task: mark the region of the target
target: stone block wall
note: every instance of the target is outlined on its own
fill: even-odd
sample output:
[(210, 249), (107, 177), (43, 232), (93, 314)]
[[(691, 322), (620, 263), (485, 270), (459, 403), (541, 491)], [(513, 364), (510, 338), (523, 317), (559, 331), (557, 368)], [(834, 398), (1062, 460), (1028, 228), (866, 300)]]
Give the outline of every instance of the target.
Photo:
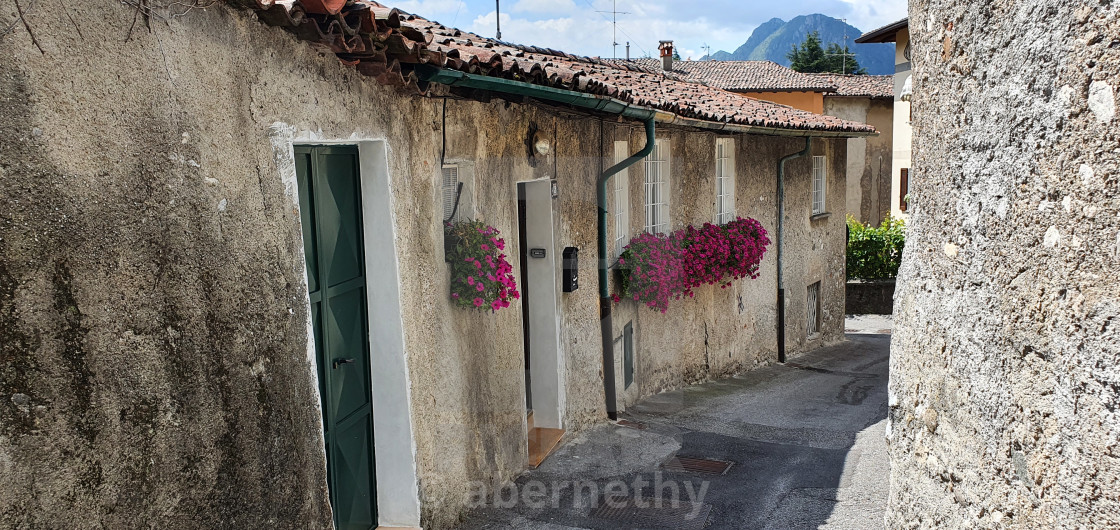
[(1120, 6), (1113, 2), (913, 0), (909, 8), (914, 66), (912, 216), (899, 278), (891, 361), (889, 447), (891, 462), (891, 491), (887, 522), (893, 528), (1104, 528), (1120, 526), (1120, 303), (1120, 157), (1115, 110), (1120, 62)]

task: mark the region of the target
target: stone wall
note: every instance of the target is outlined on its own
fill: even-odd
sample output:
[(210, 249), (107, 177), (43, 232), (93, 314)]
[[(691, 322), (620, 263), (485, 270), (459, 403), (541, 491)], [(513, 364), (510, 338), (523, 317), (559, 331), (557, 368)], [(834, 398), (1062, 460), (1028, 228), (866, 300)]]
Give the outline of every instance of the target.
[[(36, 41), (20, 26), (0, 39), (0, 372), (0, 526), (128, 527), (138, 521), (164, 528), (227, 527), (330, 527), (315, 369), (309, 361), (307, 301), (298, 206), (284, 175), (292, 143), (384, 141), (395, 234), (422, 522), (427, 529), (454, 524), (469, 496), (469, 481), (504, 482), (520, 472), (526, 463), (523, 357), (519, 304), (496, 314), (462, 311), (449, 305), (440, 205), (440, 157), (473, 164), (472, 213), (516, 241), (516, 181), (556, 176), (557, 247), (581, 247), (582, 288), (561, 298), (565, 428), (572, 432), (605, 418), (595, 272), (595, 177), (603, 163), (601, 147), (621, 133), (640, 146), (640, 130), (533, 105), (417, 97), (414, 90), (387, 88), (247, 13), (220, 5), (133, 27), (134, 8), (102, 0), (27, 13)], [(637, 397), (774, 360), (773, 255), (764, 260), (762, 278), (704, 292), (665, 317), (631, 307), (642, 350)], [(809, 160), (789, 164), (787, 250), (791, 354), (843, 338), (843, 220), (840, 215), (809, 221)], [(711, 220), (714, 195), (713, 135), (665, 129), (682, 151), (674, 154), (673, 227)], [(773, 228), (773, 182), (777, 158), (801, 149), (802, 140), (740, 136), (738, 210)], [(844, 140), (814, 141), (814, 153), (830, 157), (829, 205), (844, 205)], [(825, 325), (822, 335), (809, 341), (803, 333), (805, 285), (824, 281)], [(549, 137), (554, 155), (530, 157), (525, 142), (531, 128)], [(641, 212), (640, 176), (631, 176), (633, 211)]]
[(1120, 70), (1120, 6), (1110, 2), (998, 1), (981, 4), (943, 0), (915, 0), (909, 3), (914, 69), (913, 209), (899, 278), (891, 361), (889, 450), (892, 462), (888, 527), (1009, 528), (1106, 528), (1120, 526), (1120, 280), (1120, 172), (1115, 115), (1116, 72)]

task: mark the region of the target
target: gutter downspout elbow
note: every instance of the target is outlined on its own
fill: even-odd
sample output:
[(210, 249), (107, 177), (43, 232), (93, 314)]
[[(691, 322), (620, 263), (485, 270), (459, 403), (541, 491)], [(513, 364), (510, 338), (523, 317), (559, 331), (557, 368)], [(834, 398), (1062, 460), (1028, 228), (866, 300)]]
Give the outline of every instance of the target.
[(809, 155), (812, 137), (806, 137), (804, 150), (781, 158), (778, 164), (777, 183), (777, 288), (777, 346), (778, 360), (781, 364), (786, 362), (785, 321), (785, 294), (783, 270), (784, 207), (784, 190), (785, 168), (786, 162)]
[(615, 381), (613, 341), (612, 303), (609, 293), (608, 274), (609, 262), (607, 246), (607, 184), (611, 177), (643, 159), (651, 153), (655, 145), (655, 114), (650, 112), (637, 117), (643, 120), (646, 137), (646, 145), (640, 150), (626, 159), (604, 170), (598, 177), (596, 189), (598, 209), (598, 275), (600, 302), (601, 332), (603, 355), (603, 375), (607, 414), (611, 420), (617, 420), (617, 407)]

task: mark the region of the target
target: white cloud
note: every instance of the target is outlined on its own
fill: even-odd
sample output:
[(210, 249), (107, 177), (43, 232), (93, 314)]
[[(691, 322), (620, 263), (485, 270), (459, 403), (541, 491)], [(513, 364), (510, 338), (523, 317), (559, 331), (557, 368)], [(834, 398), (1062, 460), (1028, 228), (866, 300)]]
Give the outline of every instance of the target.
[(849, 11), (846, 16), (849, 24), (857, 27), (866, 32), (900, 20), (907, 16), (907, 0), (840, 0), (849, 6)]

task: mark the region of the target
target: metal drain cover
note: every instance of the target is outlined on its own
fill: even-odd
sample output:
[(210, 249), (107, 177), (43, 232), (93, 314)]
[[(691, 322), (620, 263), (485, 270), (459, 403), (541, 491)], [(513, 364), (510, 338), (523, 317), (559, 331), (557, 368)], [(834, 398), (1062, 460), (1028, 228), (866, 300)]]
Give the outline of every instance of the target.
[(659, 528), (689, 530), (704, 530), (712, 508), (711, 504), (700, 504), (684, 501), (673, 502), (666, 499), (614, 497), (608, 503), (605, 498), (601, 505), (592, 511), (591, 517), (612, 521), (619, 528), (637, 528), (650, 529)]
[(625, 419), (619, 419), (617, 423), (618, 425), (635, 429), (641, 430), (645, 430), (647, 427), (647, 425), (643, 423), (629, 420)]
[(717, 460), (682, 456), (674, 456), (664, 463), (662, 467), (667, 470), (697, 473), (715, 475), (723, 475), (732, 467), (734, 463), (730, 461)]

